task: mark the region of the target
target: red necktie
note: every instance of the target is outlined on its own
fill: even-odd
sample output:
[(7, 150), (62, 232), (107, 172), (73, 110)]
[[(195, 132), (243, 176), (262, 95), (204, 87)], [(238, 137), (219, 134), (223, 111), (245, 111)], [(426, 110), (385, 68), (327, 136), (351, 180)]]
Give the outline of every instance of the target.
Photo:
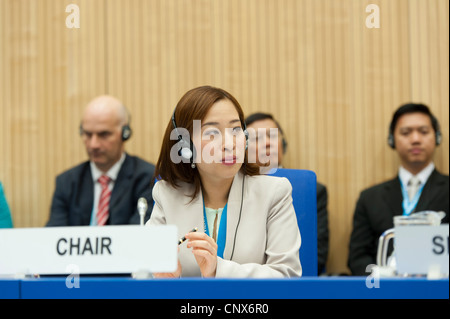
[(101, 185), (101, 193), (98, 206), (97, 215), (97, 225), (101, 226), (105, 225), (106, 222), (109, 216), (109, 204), (111, 195), (111, 191), (108, 186), (108, 185), (111, 180), (108, 176), (104, 175), (102, 175), (98, 180)]

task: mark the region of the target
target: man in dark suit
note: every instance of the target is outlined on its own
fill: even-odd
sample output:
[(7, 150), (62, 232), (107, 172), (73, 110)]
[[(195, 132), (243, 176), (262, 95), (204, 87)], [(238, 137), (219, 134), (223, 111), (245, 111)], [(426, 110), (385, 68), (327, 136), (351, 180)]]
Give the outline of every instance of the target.
[[(272, 168), (278, 167), (282, 168), (282, 163), (283, 157), (287, 150), (287, 142), (281, 127), (271, 114), (261, 113), (255, 113), (245, 118), (246, 126), (255, 130), (255, 136), (250, 136), (249, 141), (249, 154), (256, 154), (256, 163), (261, 166), (261, 173), (269, 173)], [(329, 240), (328, 219), (327, 205), (328, 199), (326, 186), (317, 182), (317, 233), (318, 255), (318, 275), (322, 274), (325, 270), (326, 263), (328, 255)], [(278, 129), (278, 140), (276, 144), (271, 140), (270, 129)], [(268, 159), (259, 158), (258, 146), (264, 149), (260, 154), (268, 154)], [(258, 129), (263, 129), (259, 132), (264, 132), (264, 136), (258, 136)], [(265, 167), (265, 160), (269, 160), (269, 165)]]
[(449, 176), (442, 174), (436, 170), (432, 159), (436, 146), (441, 143), (442, 136), (437, 119), (433, 116), (428, 107), (422, 104), (404, 104), (394, 114), (389, 131), (388, 144), (398, 152), (400, 160), (399, 174), (393, 179), (362, 191), (356, 205), (353, 221), (353, 229), (350, 240), (348, 264), (353, 276), (367, 276), (370, 271), (365, 269), (368, 265), (375, 264), (379, 238), (384, 231), (393, 227), (393, 216), (405, 215), (426, 210), (439, 211), (444, 211), (446, 214), (441, 223), (449, 223)]
[(149, 219), (153, 205), (152, 192), (154, 165), (147, 162), (135, 156), (131, 156), (125, 153), (124, 145), (131, 135), (131, 129), (129, 125), (129, 115), (124, 105), (117, 99), (111, 96), (99, 96), (90, 102), (85, 109), (80, 126), (80, 132), (88, 154), (89, 160), (59, 175), (56, 179), (56, 186), (52, 201), (50, 216), (46, 226), (110, 225), (129, 224), (139, 224), (140, 218), (137, 208), (137, 203), (140, 197), (146, 198), (149, 206), (146, 213), (145, 222)]

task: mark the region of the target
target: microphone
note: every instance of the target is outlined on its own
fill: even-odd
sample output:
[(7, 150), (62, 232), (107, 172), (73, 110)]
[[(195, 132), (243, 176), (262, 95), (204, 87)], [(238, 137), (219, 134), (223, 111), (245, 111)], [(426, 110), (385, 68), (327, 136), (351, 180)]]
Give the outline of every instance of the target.
[(188, 148), (187, 147), (183, 147), (180, 151), (182, 157), (186, 159), (191, 159), (193, 155), (192, 151)]
[(137, 208), (140, 216), (140, 225), (143, 226), (144, 226), (144, 219), (148, 206), (147, 201), (144, 197), (140, 197), (137, 204)]

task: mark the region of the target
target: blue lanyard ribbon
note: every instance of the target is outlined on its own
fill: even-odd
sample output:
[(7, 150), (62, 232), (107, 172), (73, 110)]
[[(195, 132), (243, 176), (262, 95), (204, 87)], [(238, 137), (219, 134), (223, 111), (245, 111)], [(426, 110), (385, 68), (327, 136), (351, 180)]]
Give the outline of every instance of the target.
[[(223, 209), (220, 221), (218, 236), (217, 241), (218, 248), (217, 252), (217, 256), (223, 258), (223, 255), (226, 241), (227, 221), (227, 203)], [(209, 237), (210, 235), (207, 221), (205, 205), (203, 205), (204, 222), (205, 232)]]
[(421, 185), (412, 200), (409, 200), (408, 192), (407, 191), (407, 187), (403, 184), (401, 180), (400, 180), (402, 192), (403, 200), (402, 204), (403, 212), (403, 216), (408, 216), (413, 212), (417, 205), (419, 200), (425, 184)]

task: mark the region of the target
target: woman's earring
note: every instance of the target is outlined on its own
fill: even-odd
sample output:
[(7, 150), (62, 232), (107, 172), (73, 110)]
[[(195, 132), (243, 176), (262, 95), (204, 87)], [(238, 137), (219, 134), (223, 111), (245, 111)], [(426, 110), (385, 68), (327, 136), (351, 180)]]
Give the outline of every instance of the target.
[(191, 166), (194, 170), (196, 168), (196, 164), (195, 163), (191, 163)]

